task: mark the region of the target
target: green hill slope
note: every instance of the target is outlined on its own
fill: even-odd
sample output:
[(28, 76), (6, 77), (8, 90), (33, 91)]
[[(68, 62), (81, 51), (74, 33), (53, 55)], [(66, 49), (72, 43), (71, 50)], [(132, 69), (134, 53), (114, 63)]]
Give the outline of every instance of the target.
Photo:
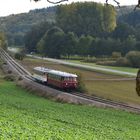
[(135, 6), (133, 5), (131, 6), (126, 6), (116, 7), (117, 15), (117, 17), (121, 17), (120, 16), (128, 14), (134, 11)]
[(5, 139), (9, 140), (14, 139), (34, 139), (38, 140), (42, 139), (65, 140), (93, 140), (97, 139), (99, 140), (108, 139), (106, 140), (115, 139), (113, 140), (120, 139), (127, 140), (131, 139), (135, 139), (135, 140), (140, 138), (140, 126), (139, 115), (124, 112), (120, 111), (116, 111), (111, 109), (101, 109), (92, 107), (66, 104), (58, 103), (29, 94), (24, 90), (20, 88), (15, 86), (15, 84), (8, 82), (0, 81), (0, 138), (1, 140)]

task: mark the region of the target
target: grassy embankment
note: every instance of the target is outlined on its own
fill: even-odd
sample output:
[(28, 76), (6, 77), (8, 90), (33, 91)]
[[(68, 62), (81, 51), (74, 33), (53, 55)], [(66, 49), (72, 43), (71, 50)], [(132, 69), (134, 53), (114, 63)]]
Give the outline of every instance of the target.
[[(128, 103), (136, 104), (140, 104), (140, 99), (137, 94), (135, 90), (135, 80), (125, 81), (107, 81), (102, 79), (108, 79), (112, 78), (114, 79), (123, 78), (122, 76), (118, 76), (106, 74), (101, 73), (97, 72), (90, 71), (74, 68), (66, 66), (56, 63), (54, 63), (43, 60), (34, 59), (30, 58), (26, 58), (22, 63), (31, 71), (32, 71), (32, 68), (36, 66), (42, 66), (54, 69), (65, 71), (73, 73), (81, 73), (83, 79), (83, 83), (84, 82), (89, 94), (93, 94), (99, 96), (109, 99), (120, 101)], [(98, 79), (99, 80), (94, 80), (94, 79)]]
[(140, 136), (140, 126), (139, 115), (111, 109), (101, 109), (92, 107), (57, 103), (40, 97), (35, 96), (18, 87), (13, 83), (4, 81), (0, 78), (0, 139), (3, 140), (35, 139), (38, 140), (42, 139), (47, 140), (45, 139), (60, 140), (103, 140), (120, 139), (127, 140), (132, 139), (139, 140)]

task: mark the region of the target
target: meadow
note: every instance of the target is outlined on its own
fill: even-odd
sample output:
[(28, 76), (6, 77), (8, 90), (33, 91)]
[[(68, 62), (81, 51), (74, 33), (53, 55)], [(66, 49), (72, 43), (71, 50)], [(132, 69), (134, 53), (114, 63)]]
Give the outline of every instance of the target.
[(66, 61), (75, 63), (82, 64), (84, 65), (97, 67), (110, 69), (115, 70), (119, 70), (120, 71), (134, 73), (134, 74), (137, 73), (138, 69), (138, 68), (125, 67), (121, 67), (117, 66), (119, 67), (115, 66), (108, 66), (98, 65), (94, 63), (79, 61), (81, 60), (66, 60)]
[(82, 80), (85, 85), (88, 94), (94, 95), (109, 99), (127, 103), (132, 104), (136, 104), (140, 105), (140, 98), (137, 94), (135, 90), (135, 80), (127, 80), (129, 81), (117, 80), (119, 81), (109, 80), (108, 81), (105, 79), (121, 79), (126, 77), (114, 75), (109, 74), (105, 74), (98, 72), (90, 71), (82, 69), (75, 68), (63, 65), (56, 63), (43, 60), (34, 59), (30, 58), (25, 58), (22, 62), (22, 63), (28, 70), (32, 72), (33, 67), (37, 66), (41, 66), (50, 68), (63, 71), (80, 74), (82, 76)]
[(36, 140), (122, 140), (120, 139), (127, 140), (139, 140), (140, 136), (140, 126), (139, 115), (126, 112), (109, 109), (104, 109), (86, 106), (68, 104), (60, 103), (48, 100), (34, 95), (15, 85), (15, 83), (3, 81), (1, 78), (0, 83), (0, 140), (23, 140), (27, 139)]

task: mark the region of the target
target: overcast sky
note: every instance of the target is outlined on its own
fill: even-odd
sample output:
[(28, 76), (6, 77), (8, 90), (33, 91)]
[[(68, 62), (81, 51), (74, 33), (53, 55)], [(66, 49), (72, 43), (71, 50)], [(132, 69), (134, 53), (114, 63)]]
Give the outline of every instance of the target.
[[(0, 0), (1, 1), (0, 6), (0, 16), (7, 16), (7, 15), (20, 13), (27, 12), (32, 9), (42, 8), (46, 7), (45, 8), (49, 6), (53, 6), (53, 4), (49, 4), (46, 0), (42, 0), (38, 2), (34, 2), (33, 0), (29, 1), (31, 0)], [(120, 5), (136, 5), (138, 0), (118, 0), (120, 3)], [(92, 1), (99, 2), (105, 2), (105, 0), (93, 0)], [(74, 2), (79, 1), (77, 0), (69, 0), (69, 3), (70, 2)], [(112, 4), (116, 4), (112, 1), (114, 0), (110, 0), (108, 1)], [(80, 1), (85, 1), (85, 0), (78, 0)], [(68, 3), (68, 2), (67, 2), (66, 2), (63, 4)], [(89, 0), (90, 2), (92, 0)], [(87, 2), (88, 0), (86, 0)]]

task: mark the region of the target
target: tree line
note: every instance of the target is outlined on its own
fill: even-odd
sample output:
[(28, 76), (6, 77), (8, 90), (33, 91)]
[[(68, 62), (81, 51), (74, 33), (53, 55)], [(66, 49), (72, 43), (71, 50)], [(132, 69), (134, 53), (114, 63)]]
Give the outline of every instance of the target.
[(0, 17), (0, 32), (5, 32), (5, 34), (8, 40), (8, 46), (24, 46), (24, 37), (27, 32), (32, 28), (32, 26), (39, 24), (42, 22), (47, 21), (53, 23), (51, 22), (55, 22), (55, 15), (56, 7), (47, 7), (49, 8), (38, 9), (29, 11), (28, 13), (14, 14), (4, 17)]
[[(46, 23), (46, 27), (42, 25), (35, 26), (26, 34), (25, 39), (25, 47), (26, 47), (28, 51), (32, 51), (37, 50), (38, 42), (40, 39), (40, 44), (44, 44), (42, 43), (43, 41), (41, 40), (46, 40), (43, 38), (50, 38), (45, 41), (49, 43), (49, 41), (56, 42), (60, 41), (57, 39), (61, 36), (65, 36), (65, 40), (67, 40), (67, 43), (63, 41), (61, 45), (62, 46), (63, 45), (73, 47), (73, 49), (71, 49), (71, 52), (75, 52), (74, 50), (75, 46), (78, 46), (73, 43), (74, 42), (69, 40), (69, 39), (78, 40), (79, 37), (82, 36), (101, 37), (111, 32), (116, 26), (116, 22), (115, 9), (111, 6), (107, 6), (107, 7), (97, 3), (93, 2), (85, 2), (83, 3), (74, 3), (67, 5), (61, 5), (57, 7), (56, 14), (56, 20), (55, 25)], [(53, 26), (57, 26), (63, 32), (57, 32), (50, 36), (49, 33), (48, 29)], [(50, 46), (49, 51), (52, 47), (54, 46)], [(76, 52), (79, 53), (77, 50)]]
[(62, 56), (78, 55), (85, 56), (89, 55), (92, 56), (98, 56), (105, 55), (110, 56), (114, 52), (120, 52), (123, 56), (127, 53), (132, 50), (136, 50), (140, 51), (140, 44), (139, 40), (140, 40), (139, 30), (128, 24), (123, 22), (116, 23), (116, 14), (115, 9), (111, 6), (104, 6), (100, 4), (92, 2), (86, 2), (82, 3), (74, 3), (67, 5), (61, 5), (57, 7), (56, 14), (56, 23), (50, 23), (46, 22), (39, 24), (35, 26), (26, 34), (25, 39), (25, 47), (28, 52), (36, 52), (46, 56), (58, 58)]
[[(129, 51), (134, 50), (140, 51), (140, 43), (136, 40), (135, 36), (131, 35), (131, 34), (127, 36), (122, 40), (118, 38), (109, 38), (111, 37), (105, 38), (101, 38), (95, 37), (88, 35), (82, 35), (79, 37), (74, 33), (73, 32), (69, 32), (65, 33), (61, 28), (54, 26), (52, 28), (47, 30), (47, 33), (46, 31), (42, 37), (42, 33), (38, 34), (38, 38), (37, 35), (38, 31), (37, 28), (33, 29), (28, 36), (26, 41), (27, 48), (26, 48), (28, 52), (35, 52), (40, 53), (45, 56), (57, 58), (60, 58), (61, 56), (65, 56), (69, 57), (70, 55), (74, 55), (76, 54), (82, 56), (88, 56), (86, 55), (95, 56), (100, 56), (104, 55), (108, 56), (112, 55), (113, 52), (119, 52), (123, 55), (124, 55), (129, 52)], [(115, 30), (113, 34), (117, 34)], [(31, 36), (30, 38), (28, 37)]]

